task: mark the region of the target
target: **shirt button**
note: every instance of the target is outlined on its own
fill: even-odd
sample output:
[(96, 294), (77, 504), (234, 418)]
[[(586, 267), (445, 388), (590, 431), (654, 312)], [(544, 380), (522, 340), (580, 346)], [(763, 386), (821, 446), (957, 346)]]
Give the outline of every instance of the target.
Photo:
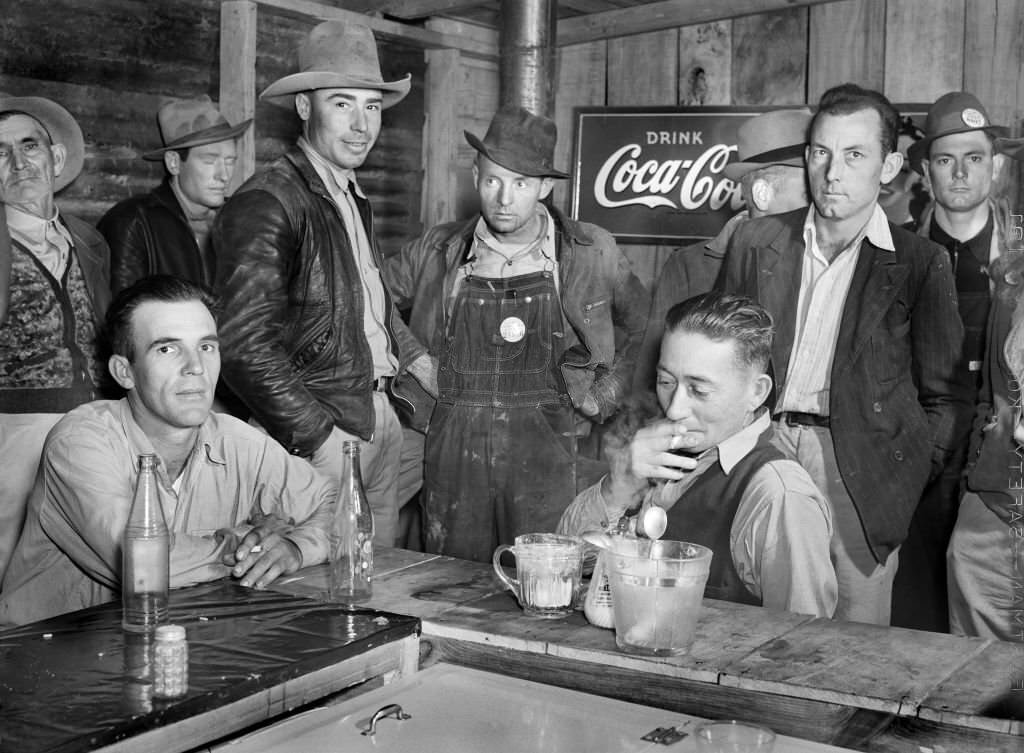
[(877, 413), (881, 413), (882, 411), (882, 407), (881, 403), (877, 402), (875, 402), (872, 407), (874, 412)]
[(900, 450), (895, 450), (892, 454), (892, 458), (896, 461), (903, 461), (904, 457), (904, 453)]

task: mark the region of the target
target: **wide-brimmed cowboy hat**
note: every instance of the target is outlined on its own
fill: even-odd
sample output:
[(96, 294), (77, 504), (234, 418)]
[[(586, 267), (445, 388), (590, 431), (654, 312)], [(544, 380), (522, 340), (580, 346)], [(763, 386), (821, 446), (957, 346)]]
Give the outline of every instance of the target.
[(470, 132), (464, 131), (465, 137), (472, 147), (484, 156), (499, 165), (518, 174), (533, 177), (569, 178), (567, 174), (552, 167), (558, 128), (551, 119), (536, 115), (521, 107), (506, 106), (500, 109), (494, 116), (482, 141)]
[(385, 82), (382, 77), (376, 44), (372, 31), (367, 26), (339, 21), (327, 21), (316, 26), (299, 46), (298, 55), (300, 72), (283, 77), (270, 85), (260, 94), (260, 98), (280, 106), (292, 107), (295, 93), (324, 88), (350, 88), (380, 90), (382, 94), (382, 107), (387, 108), (397, 104), (409, 93), (411, 82), (411, 74), (397, 81)]
[(804, 155), (808, 129), (812, 116), (808, 109), (769, 111), (745, 120), (738, 130), (737, 139), (738, 160), (727, 164), (722, 173), (731, 180), (738, 181), (749, 172), (772, 165), (783, 165), (804, 168)]
[(53, 144), (63, 144), (66, 153), (65, 162), (60, 175), (55, 177), (53, 189), (55, 193), (67, 186), (79, 175), (83, 167), (85, 150), (84, 139), (81, 129), (74, 117), (62, 106), (51, 100), (42, 97), (30, 96), (19, 97), (0, 92), (0, 114), (10, 112), (19, 112), (29, 116), (41, 123), (48, 133)]
[(944, 136), (978, 130), (983, 131), (994, 137), (1005, 137), (1009, 135), (1009, 129), (1004, 126), (993, 125), (983, 105), (975, 96), (967, 92), (949, 92), (938, 99), (929, 110), (924, 127), (924, 137), (910, 146), (908, 150), (908, 158), (913, 169), (919, 173), (923, 172), (922, 161), (928, 158), (930, 145), (936, 139)]
[(196, 99), (177, 100), (166, 103), (160, 109), (157, 117), (159, 130), (164, 147), (147, 152), (142, 156), (148, 160), (160, 160), (167, 151), (185, 149), (237, 138), (252, 124), (252, 118), (232, 127), (207, 95)]

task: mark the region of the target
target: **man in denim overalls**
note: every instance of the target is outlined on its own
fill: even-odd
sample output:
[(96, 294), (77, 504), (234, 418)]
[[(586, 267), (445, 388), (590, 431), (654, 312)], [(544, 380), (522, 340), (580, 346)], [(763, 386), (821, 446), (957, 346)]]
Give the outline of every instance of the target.
[[(472, 170), (481, 205), (480, 215), (467, 221), (437, 226), (402, 250), (385, 272), (398, 307), (411, 307), (410, 328), (430, 352), (432, 373), (413, 373), (417, 380), (395, 385), (396, 392), (408, 394), (418, 408), (411, 423), (427, 430), (422, 501), (426, 550), (486, 562), (497, 545), (525, 532), (553, 531), (563, 510), (595, 475), (577, 453), (578, 439), (613, 413), (628, 389), (649, 306), (649, 296), (608, 233), (595, 225), (573, 221), (544, 204), (558, 178), (568, 177), (551, 165), (557, 133), (553, 122), (521, 108), (500, 109), (482, 141), (469, 133), (465, 135), (478, 154)], [(433, 401), (417, 389), (427, 384)]]

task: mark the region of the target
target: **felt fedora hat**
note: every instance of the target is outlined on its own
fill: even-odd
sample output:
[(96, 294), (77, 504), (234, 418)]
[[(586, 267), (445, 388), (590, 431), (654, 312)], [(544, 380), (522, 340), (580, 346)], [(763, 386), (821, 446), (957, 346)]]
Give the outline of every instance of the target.
[(1018, 160), (1024, 159), (1024, 137), (997, 137), (995, 140), (995, 148), (997, 152)]
[(912, 168), (921, 174), (923, 168), (922, 161), (928, 158), (930, 145), (935, 139), (945, 136), (979, 130), (983, 131), (994, 137), (1007, 137), (1010, 131), (1004, 126), (993, 125), (983, 105), (975, 96), (967, 92), (950, 92), (937, 99), (929, 110), (926, 119), (923, 138), (911, 145), (908, 150), (908, 158)]
[(411, 74), (397, 81), (385, 82), (382, 76), (375, 39), (371, 30), (366, 26), (340, 21), (326, 21), (313, 28), (299, 47), (298, 54), (300, 72), (283, 77), (270, 85), (260, 94), (259, 98), (280, 106), (291, 107), (295, 93), (324, 88), (350, 88), (380, 90), (382, 94), (382, 107), (387, 108), (397, 104), (409, 93), (411, 82)]
[(232, 127), (207, 95), (196, 99), (177, 100), (166, 103), (160, 109), (157, 117), (159, 130), (164, 146), (158, 149), (147, 152), (142, 156), (148, 160), (160, 160), (167, 151), (184, 149), (236, 138), (242, 134), (252, 123), (252, 118)]
[(569, 178), (567, 174), (553, 168), (553, 158), (557, 135), (557, 127), (551, 119), (536, 115), (521, 107), (506, 106), (496, 112), (482, 141), (469, 131), (464, 132), (466, 139), (475, 150), (498, 165), (525, 176), (536, 177)]
[(33, 96), (19, 97), (0, 92), (0, 114), (11, 112), (19, 112), (29, 116), (41, 123), (48, 133), (53, 144), (63, 144), (66, 152), (65, 164), (61, 174), (56, 176), (53, 189), (55, 193), (67, 186), (79, 175), (83, 167), (85, 151), (84, 138), (80, 127), (74, 118), (65, 108), (49, 99)]
[(737, 138), (738, 160), (727, 164), (722, 173), (731, 180), (738, 181), (749, 172), (772, 165), (784, 165), (803, 168), (807, 133), (812, 116), (808, 109), (794, 110), (778, 110), (766, 112), (748, 119), (739, 127)]

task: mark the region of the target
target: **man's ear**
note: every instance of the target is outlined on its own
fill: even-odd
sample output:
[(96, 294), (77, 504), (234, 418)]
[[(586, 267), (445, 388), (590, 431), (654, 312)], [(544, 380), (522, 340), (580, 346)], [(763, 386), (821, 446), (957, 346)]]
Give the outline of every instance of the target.
[(1003, 174), (1008, 158), (1005, 154), (993, 154), (993, 166), (992, 185), (995, 186), (999, 181)]
[(750, 190), (751, 201), (756, 209), (762, 212), (766, 212), (771, 201), (774, 196), (774, 190), (769, 182), (761, 178), (756, 178), (752, 184)]
[(892, 151), (884, 159), (880, 180), (882, 184), (887, 184), (898, 175), (903, 164), (904, 160), (903, 154), (897, 151)]
[(540, 201), (546, 199), (552, 191), (554, 186), (554, 179), (550, 177), (543, 177), (541, 185), (541, 191), (539, 197)]
[(479, 188), (479, 172), (478, 165), (475, 159), (472, 164), (472, 172), (474, 188), (477, 189)]
[(308, 121), (311, 114), (311, 105), (309, 95), (305, 93), (299, 93), (295, 95), (295, 108), (299, 118), (303, 121)]
[(172, 150), (164, 152), (163, 161), (167, 172), (172, 175), (179, 175), (181, 168), (180, 154), (176, 151)]
[(60, 175), (63, 171), (66, 164), (67, 152), (64, 144), (57, 143), (50, 146), (53, 164), (53, 172), (55, 177)]
[(133, 370), (127, 358), (121, 355), (115, 354), (108, 359), (108, 369), (114, 379), (123, 389), (128, 390), (133, 389), (135, 385)]
[(750, 410), (755, 411), (763, 405), (770, 395), (772, 387), (772, 379), (767, 373), (762, 373), (755, 378), (751, 389), (751, 403)]

